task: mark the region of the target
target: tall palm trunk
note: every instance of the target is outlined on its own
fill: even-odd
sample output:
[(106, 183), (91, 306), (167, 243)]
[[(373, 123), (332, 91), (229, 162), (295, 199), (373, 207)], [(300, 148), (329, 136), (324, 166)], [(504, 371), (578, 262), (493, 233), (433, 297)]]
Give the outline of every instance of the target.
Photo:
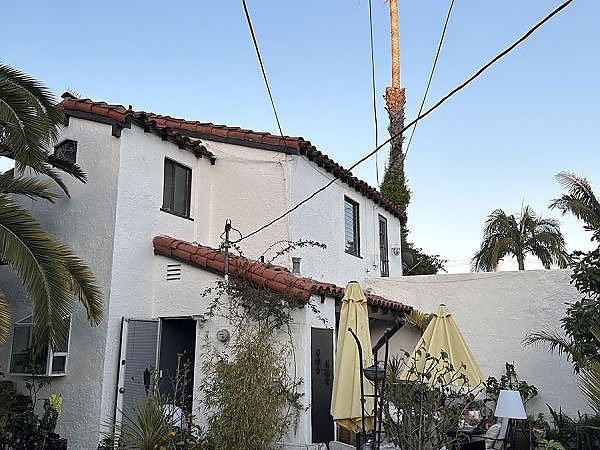
[(389, 160), (388, 171), (400, 176), (404, 179), (404, 155), (402, 149), (403, 135), (400, 133), (404, 127), (404, 122), (405, 90), (401, 88), (400, 73), (400, 57), (397, 0), (390, 0), (391, 39), (392, 61), (392, 81), (391, 86), (386, 88), (385, 98), (386, 102), (386, 107), (389, 117), (389, 123), (388, 130), (391, 136), (398, 136), (392, 140)]
[(517, 252), (516, 257), (518, 264), (518, 270), (520, 271), (525, 270), (524, 265), (524, 256), (522, 253), (518, 253)]

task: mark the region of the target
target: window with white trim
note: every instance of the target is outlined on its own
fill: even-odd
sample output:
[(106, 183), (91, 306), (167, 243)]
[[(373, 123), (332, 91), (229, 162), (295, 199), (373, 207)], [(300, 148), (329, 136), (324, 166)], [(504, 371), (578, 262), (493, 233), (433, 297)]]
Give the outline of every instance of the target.
[(71, 327), (71, 317), (66, 318), (68, 329), (66, 339), (62, 342), (58, 344), (54, 350), (49, 346), (34, 358), (32, 350), (33, 344), (34, 325), (31, 315), (13, 324), (13, 335), (10, 365), (10, 374), (16, 374), (29, 375), (60, 376), (65, 375), (67, 370)]

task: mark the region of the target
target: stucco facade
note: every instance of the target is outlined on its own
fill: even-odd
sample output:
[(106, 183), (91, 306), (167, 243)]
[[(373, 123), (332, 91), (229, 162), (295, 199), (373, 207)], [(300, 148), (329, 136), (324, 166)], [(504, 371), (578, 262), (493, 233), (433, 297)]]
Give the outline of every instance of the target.
[[(46, 229), (71, 246), (96, 274), (105, 301), (105, 313), (101, 325), (91, 328), (79, 304), (74, 309), (67, 375), (53, 378), (49, 391), (63, 394), (64, 409), (56, 431), (67, 438), (72, 448), (95, 448), (100, 436), (101, 423), (114, 417), (119, 405), (119, 381), (123, 367), (123, 319), (151, 319), (201, 315), (207, 307), (199, 293), (217, 279), (215, 275), (195, 268), (183, 267), (180, 280), (166, 282), (166, 258), (154, 255), (151, 238), (164, 234), (218, 248), (226, 219), (245, 235), (292, 206), (334, 176), (300, 155), (202, 138), (201, 142), (215, 158), (215, 162), (167, 139), (164, 135), (129, 122), (118, 126), (118, 134), (111, 120), (71, 116), (59, 139), (77, 140), (77, 162), (88, 175), (88, 184), (67, 180), (72, 198), (61, 197), (53, 206), (42, 202), (23, 201)], [(377, 238), (378, 213), (387, 218), (390, 246), (399, 242), (400, 220), (348, 184), (337, 182), (331, 189), (304, 207), (239, 245), (248, 258), (259, 258), (269, 246), (280, 241), (308, 239), (325, 243), (328, 249), (304, 248), (275, 261), (291, 269), (291, 257), (301, 257), (301, 275), (342, 285), (378, 271), (375, 266), (379, 245)], [(189, 219), (163, 211), (163, 173), (165, 157), (191, 169), (191, 198)], [(310, 380), (310, 328), (332, 328), (335, 323), (335, 304), (332, 298), (322, 302), (317, 298), (326, 325), (316, 319), (308, 308), (298, 310), (294, 336), (297, 347), (299, 377)], [(361, 256), (347, 255), (344, 250), (343, 202), (345, 194), (360, 204)], [(30, 314), (31, 307), (18, 281), (7, 266), (0, 267), (0, 283), (7, 294), (12, 317), (15, 322)], [(301, 421), (298, 433), (289, 440), (300, 445), (310, 442), (310, 411)], [(0, 348), (0, 369), (9, 368), (11, 340)], [(217, 325), (198, 322), (197, 339), (204, 338)], [(401, 276), (401, 264), (390, 253), (390, 275)], [(19, 384), (23, 377), (8, 375)], [(311, 401), (309, 389), (305, 394), (306, 402)], [(198, 373), (194, 380), (197, 389), (200, 377)], [(199, 406), (199, 397), (194, 397), (195, 406)]]
[[(529, 270), (512, 272), (449, 274), (383, 279), (371, 279), (364, 281), (367, 288), (380, 295), (402, 298), (416, 308), (426, 312), (435, 312), (439, 303), (446, 304), (470, 347), (485, 378), (492, 376), (499, 378), (504, 372), (505, 362), (514, 362), (518, 376), (539, 389), (539, 395), (526, 405), (528, 413), (533, 415), (539, 410), (548, 416), (546, 403), (571, 415), (590, 410), (578, 386), (577, 378), (573, 373), (572, 366), (565, 358), (541, 348), (523, 346), (522, 342), (527, 332), (548, 328), (560, 330), (560, 319), (565, 315), (566, 303), (576, 301), (581, 297), (570, 283), (570, 272), (566, 270)], [(413, 329), (407, 327), (400, 330), (395, 337), (392, 346), (395, 351), (402, 349), (412, 350), (419, 336)]]

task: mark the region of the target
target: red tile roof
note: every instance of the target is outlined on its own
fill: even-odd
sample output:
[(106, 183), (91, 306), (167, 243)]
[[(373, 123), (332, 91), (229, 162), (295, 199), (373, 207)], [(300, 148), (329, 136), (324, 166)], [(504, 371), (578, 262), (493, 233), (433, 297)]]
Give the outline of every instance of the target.
[(95, 102), (89, 99), (78, 99), (65, 92), (61, 105), (67, 116), (73, 115), (94, 120), (95, 117), (109, 120), (122, 127), (128, 127), (132, 121), (145, 128), (171, 140), (178, 144), (210, 158), (214, 164), (215, 157), (197, 139), (203, 139), (301, 155), (323, 168), (357, 191), (378, 204), (399, 219), (404, 226), (407, 219), (405, 213), (393, 203), (387, 199), (376, 189), (365, 182), (353, 176), (352, 173), (321, 152), (308, 141), (301, 137), (279, 136), (264, 132), (256, 132), (251, 130), (164, 116), (142, 111), (134, 111), (131, 106), (127, 109), (121, 105), (110, 105), (104, 102)]
[[(229, 271), (231, 275), (247, 279), (259, 286), (267, 288), (277, 292), (298, 294), (302, 300), (306, 302), (312, 294), (329, 296), (339, 300), (344, 296), (344, 289), (334, 284), (317, 281), (312, 279), (294, 276), (284, 266), (270, 265), (232, 254), (229, 259)], [(200, 268), (211, 270), (220, 274), (224, 273), (224, 253), (218, 249), (194, 244), (166, 236), (156, 236), (153, 240), (154, 253), (181, 261)], [(398, 301), (388, 299), (372, 294), (365, 294), (370, 305), (377, 306), (407, 314), (411, 312), (413, 308)]]

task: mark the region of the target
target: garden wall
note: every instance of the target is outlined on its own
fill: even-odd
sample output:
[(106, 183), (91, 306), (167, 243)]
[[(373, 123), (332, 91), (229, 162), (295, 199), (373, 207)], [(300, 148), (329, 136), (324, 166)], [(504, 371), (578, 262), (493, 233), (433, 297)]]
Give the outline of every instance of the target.
[[(365, 280), (364, 286), (374, 293), (390, 298), (395, 298), (426, 312), (435, 312), (440, 302), (448, 305), (458, 326), (466, 339), (485, 377), (494, 376), (498, 378), (504, 371), (505, 362), (515, 362), (518, 377), (539, 388), (539, 395), (526, 406), (529, 414), (541, 411), (548, 415), (547, 403), (556, 409), (561, 408), (570, 415), (589, 410), (585, 399), (579, 390), (577, 377), (573, 373), (571, 364), (559, 355), (548, 353), (544, 348), (524, 347), (522, 341), (527, 332), (548, 327), (558, 330), (566, 309), (565, 302), (573, 302), (579, 299), (579, 294), (570, 283), (570, 270), (532, 270), (515, 272), (448, 274)], [(415, 342), (415, 331), (408, 326), (399, 331), (393, 341), (393, 349), (397, 352), (406, 347), (410, 352)]]

